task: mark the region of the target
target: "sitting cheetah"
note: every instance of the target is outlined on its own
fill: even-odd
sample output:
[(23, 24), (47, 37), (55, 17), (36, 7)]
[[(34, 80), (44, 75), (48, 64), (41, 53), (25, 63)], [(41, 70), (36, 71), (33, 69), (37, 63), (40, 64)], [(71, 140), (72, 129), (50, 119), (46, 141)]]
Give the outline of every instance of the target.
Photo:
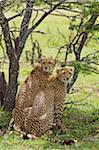
[[(25, 130), (27, 134), (31, 134), (34, 138), (34, 136), (38, 137), (42, 135), (47, 132), (50, 128), (52, 128), (54, 116), (54, 88), (48, 83), (43, 90), (42, 92), (41, 90), (41, 95), (38, 95), (37, 100), (35, 101), (39, 101), (39, 108), (35, 110), (34, 106), (35, 107), (37, 106), (33, 105), (31, 109), (31, 106), (28, 113), (28, 115), (25, 120), (24, 124), (25, 126)], [(44, 103), (46, 105), (43, 105), (43, 101)], [(35, 111), (38, 110), (38, 112)]]
[(50, 59), (46, 58), (48, 59), (43, 59), (41, 63), (42, 64), (40, 64), (35, 67), (34, 68), (30, 74), (24, 82), (22, 86), (20, 91), (19, 92), (18, 96), (16, 100), (15, 109), (13, 111), (14, 127), (14, 129), (20, 132), (20, 131), (23, 126), (24, 122), (22, 118), (24, 116), (23, 113), (23, 109), (30, 107), (37, 104), (38, 103), (34, 100), (38, 98), (35, 98), (35, 96), (41, 94), (38, 92), (41, 92), (45, 87), (47, 83), (47, 80), (49, 76), (52, 72), (54, 68), (55, 64), (55, 61), (54, 60), (49, 58)]
[[(35, 112), (33, 108), (33, 106), (29, 108), (24, 110), (25, 112), (28, 111), (28, 115), (24, 122), (27, 135), (28, 135), (32, 137), (40, 136), (42, 135), (52, 128), (54, 122), (55, 125), (56, 123), (56, 127), (58, 127), (62, 129), (63, 130), (64, 125), (62, 121), (63, 117), (62, 115), (63, 111), (63, 106), (64, 98), (66, 94), (66, 87), (67, 81), (71, 76), (71, 70), (64, 68), (60, 68), (62, 69), (57, 70), (57, 74), (52, 76), (48, 78), (48, 81), (46, 85), (41, 94), (40, 96), (39, 94), (37, 98), (39, 102), (40, 108), (39, 106), (38, 112), (40, 112), (41, 116), (37, 114), (40, 114), (36, 112)], [(41, 106), (40, 103), (42, 104), (42, 100), (44, 102), (45, 100), (45, 111), (42, 111), (43, 109), (42, 105)], [(41, 112), (42, 112), (44, 113), (42, 114)], [(53, 119), (54, 117), (54, 120)]]
[(64, 107), (63, 109), (64, 103), (64, 99), (66, 95), (67, 91), (67, 82), (72, 75), (72, 70), (69, 68), (60, 68), (62, 69), (57, 69), (56, 71), (56, 75), (53, 75), (48, 79), (53, 83), (54, 87), (54, 96), (55, 94), (54, 101), (54, 123), (56, 126), (56, 128), (59, 128), (63, 131), (65, 131), (65, 127), (63, 121), (63, 111)]

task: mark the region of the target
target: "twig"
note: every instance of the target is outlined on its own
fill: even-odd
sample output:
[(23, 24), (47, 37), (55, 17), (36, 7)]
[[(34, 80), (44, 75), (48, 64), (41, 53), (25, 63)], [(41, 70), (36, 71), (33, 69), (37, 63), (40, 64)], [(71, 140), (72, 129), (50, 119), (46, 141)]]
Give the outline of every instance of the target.
[(28, 35), (32, 33), (31, 32), (44, 20), (50, 13), (51, 15), (51, 11), (52, 12), (59, 6), (63, 3), (65, 2), (65, 0), (61, 0), (61, 2), (57, 3), (59, 4), (54, 5), (54, 7), (49, 10), (49, 11), (44, 13), (40, 19), (28, 30)]
[(71, 102), (67, 102), (63, 103), (66, 105), (71, 104), (76, 104), (80, 102), (81, 102), (86, 99), (93, 94), (96, 90), (95, 88), (94, 90), (85, 97), (79, 100), (69, 101)]
[(45, 33), (41, 31), (35, 31), (32, 33), (38, 33), (44, 35), (45, 35)]
[(36, 14), (33, 20), (32, 21), (32, 26), (33, 24), (33, 23), (36, 19), (38, 16), (38, 11), (37, 9)]
[(96, 51), (87, 55), (80, 60), (82, 61), (90, 56), (94, 55), (98, 53), (99, 53), (99, 50)]
[(3, 51), (4, 58), (6, 58), (5, 50), (4, 46), (3, 46), (1, 41), (0, 40), (0, 45)]
[(24, 10), (23, 10), (18, 14), (13, 16), (7, 19), (7, 21), (12, 21), (14, 19), (23, 15)]
[(31, 61), (31, 65), (35, 64), (34, 63), (35, 51), (35, 46), (36, 48), (35, 43), (34, 41), (33, 43), (33, 38), (31, 33), (31, 38), (32, 48), (32, 52)]

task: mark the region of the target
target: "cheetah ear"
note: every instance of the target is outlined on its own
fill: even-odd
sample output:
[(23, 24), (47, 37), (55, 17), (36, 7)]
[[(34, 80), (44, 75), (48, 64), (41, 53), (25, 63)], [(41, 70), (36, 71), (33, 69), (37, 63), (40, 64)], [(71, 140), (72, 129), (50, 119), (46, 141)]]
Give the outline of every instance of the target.
[(67, 68), (64, 67), (61, 67), (60, 70), (63, 71)]
[(46, 59), (45, 57), (40, 59), (40, 63)]
[(53, 57), (51, 56), (48, 58), (53, 60)]
[(62, 62), (61, 67), (65, 67), (66, 65), (67, 64), (63, 63)]
[(73, 69), (69, 68), (70, 71), (73, 71), (71, 70)]
[(55, 61), (51, 55), (48, 59), (54, 61), (55, 63)]
[(70, 73), (71, 73), (71, 75), (73, 70), (71, 68), (67, 68)]
[(59, 74), (60, 70), (58, 69), (57, 68), (56, 73)]
[(55, 67), (56, 64), (56, 60), (53, 59), (53, 63)]
[(40, 63), (44, 60), (41, 58), (41, 62)]
[(53, 63), (55, 65), (56, 65), (56, 61), (51, 55), (49, 58)]

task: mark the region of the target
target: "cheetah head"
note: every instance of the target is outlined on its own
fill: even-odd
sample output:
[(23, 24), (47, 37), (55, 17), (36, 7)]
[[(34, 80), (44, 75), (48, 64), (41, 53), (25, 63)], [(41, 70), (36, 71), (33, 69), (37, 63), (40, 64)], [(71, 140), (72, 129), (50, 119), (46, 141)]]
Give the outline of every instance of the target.
[(57, 77), (61, 82), (66, 83), (67, 83), (67, 82), (70, 78), (72, 75), (72, 69), (70, 68), (60, 68), (62, 69), (58, 69), (56, 70), (57, 74)]
[(47, 59), (43, 59), (41, 62), (42, 67), (44, 72), (52, 74), (50, 73), (52, 73), (55, 66), (55, 61), (51, 58), (45, 58)]

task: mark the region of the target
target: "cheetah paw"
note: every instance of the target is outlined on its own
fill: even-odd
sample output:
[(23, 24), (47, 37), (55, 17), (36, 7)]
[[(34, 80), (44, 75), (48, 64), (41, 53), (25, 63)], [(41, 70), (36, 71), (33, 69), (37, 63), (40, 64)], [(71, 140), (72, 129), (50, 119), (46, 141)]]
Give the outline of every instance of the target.
[(27, 137), (30, 139), (36, 139), (37, 137), (36, 136), (31, 134), (27, 134)]

